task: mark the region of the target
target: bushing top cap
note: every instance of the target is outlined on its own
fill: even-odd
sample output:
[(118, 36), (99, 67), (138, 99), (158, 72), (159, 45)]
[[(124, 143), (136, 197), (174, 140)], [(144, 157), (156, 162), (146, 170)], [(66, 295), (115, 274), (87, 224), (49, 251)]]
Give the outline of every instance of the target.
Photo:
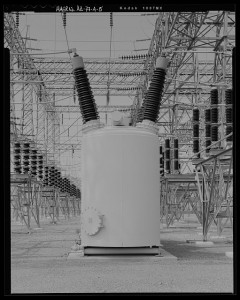
[(76, 54), (76, 55), (73, 56), (72, 61), (73, 68), (74, 70), (80, 68), (84, 68), (84, 64), (83, 59), (82, 57)]
[(158, 57), (156, 63), (156, 68), (160, 68), (166, 70), (167, 66), (168, 66), (168, 62), (169, 62), (167, 58), (165, 57)]

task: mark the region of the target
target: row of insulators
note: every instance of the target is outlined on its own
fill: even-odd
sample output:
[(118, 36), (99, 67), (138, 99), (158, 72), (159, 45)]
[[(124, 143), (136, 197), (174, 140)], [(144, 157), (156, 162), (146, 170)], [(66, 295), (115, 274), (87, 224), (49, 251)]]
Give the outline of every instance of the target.
[(16, 12), (16, 27), (19, 27), (19, 12)]
[(59, 188), (61, 192), (68, 193), (72, 196), (81, 197), (79, 196), (80, 190), (73, 184), (71, 184), (70, 180), (66, 178), (62, 178), (61, 176), (61, 172), (57, 170), (54, 166), (50, 167), (48, 167), (46, 166), (44, 172), (45, 170), (45, 174), (43, 184), (47, 186), (58, 188)]
[(197, 156), (198, 157), (200, 157), (199, 150), (199, 117), (200, 115), (199, 110), (200, 109), (197, 108), (193, 109), (193, 153), (198, 153)]
[(18, 174), (30, 174), (34, 176), (38, 175), (39, 179), (43, 179), (43, 170), (42, 172), (43, 166), (43, 156), (37, 154), (37, 150), (35, 149), (30, 149), (30, 144), (28, 143), (24, 143), (22, 147), (20, 143), (15, 143), (14, 146), (14, 157), (13, 161), (14, 167), (14, 171)]
[(211, 105), (218, 105), (218, 90), (216, 89), (212, 89), (210, 93), (210, 101)]
[[(146, 75), (146, 72), (129, 73), (121, 73), (115, 72), (111, 72), (109, 73), (111, 75), (115, 75), (123, 77), (138, 76)], [(92, 75), (108, 75), (108, 74), (107, 72), (90, 72), (87, 74)]]
[(66, 12), (63, 12), (62, 18), (63, 20), (63, 26), (66, 27)]
[[(232, 110), (233, 98), (232, 89), (227, 89), (225, 92), (225, 101), (226, 105), (225, 112), (227, 126), (226, 127), (226, 135), (228, 135), (233, 132), (232, 123), (233, 123)], [(226, 141), (229, 142), (233, 140), (233, 136), (231, 134), (231, 136), (226, 138)]]
[[(64, 186), (61, 180), (61, 174), (58, 170), (53, 167), (49, 168), (46, 166), (44, 170), (43, 163), (43, 156), (38, 154), (36, 149), (30, 149), (30, 143), (24, 143), (21, 147), (20, 143), (14, 143), (14, 149), (13, 153), (14, 157), (13, 164), (14, 162), (14, 171), (19, 174), (30, 174), (33, 176), (38, 176), (39, 180), (43, 180), (43, 184), (46, 185), (58, 187), (63, 189), (69, 192), (70, 194), (75, 195), (76, 193), (76, 187), (72, 186), (68, 191), (68, 185)], [(70, 180), (69, 183), (70, 185)]]
[(139, 90), (142, 88), (140, 87), (133, 87), (129, 88), (117, 88), (117, 90)]
[[(170, 173), (171, 171), (171, 165), (170, 148), (170, 139), (166, 139), (165, 142), (165, 155), (164, 153), (165, 161), (165, 167), (166, 173)], [(174, 145), (173, 152), (173, 167), (174, 171), (179, 171), (180, 167), (179, 161), (178, 144), (178, 139), (174, 139), (174, 142), (173, 147)]]
[(160, 156), (160, 176), (164, 176), (164, 153), (162, 148), (164, 147), (160, 146), (159, 148)]
[(146, 59), (147, 57), (151, 57), (154, 55), (152, 54), (144, 54), (142, 55), (135, 55), (125, 56), (121, 56), (121, 59), (123, 60), (130, 59), (134, 59), (132, 60), (137, 59)]
[(110, 25), (112, 28), (113, 24), (113, 14), (114, 13), (110, 12)]

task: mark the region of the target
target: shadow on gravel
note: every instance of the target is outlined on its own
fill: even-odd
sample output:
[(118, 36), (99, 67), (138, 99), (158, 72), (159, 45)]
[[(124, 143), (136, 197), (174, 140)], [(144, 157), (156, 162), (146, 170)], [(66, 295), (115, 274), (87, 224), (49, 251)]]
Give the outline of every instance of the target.
[(167, 251), (178, 258), (178, 260), (210, 260), (212, 261), (217, 260), (221, 260), (226, 259), (224, 247), (222, 251), (219, 251), (219, 248), (216, 248), (216, 251), (214, 251), (214, 246), (210, 247), (197, 246), (193, 244), (185, 243), (182, 241), (175, 241), (161, 240), (161, 244), (163, 245), (163, 249)]

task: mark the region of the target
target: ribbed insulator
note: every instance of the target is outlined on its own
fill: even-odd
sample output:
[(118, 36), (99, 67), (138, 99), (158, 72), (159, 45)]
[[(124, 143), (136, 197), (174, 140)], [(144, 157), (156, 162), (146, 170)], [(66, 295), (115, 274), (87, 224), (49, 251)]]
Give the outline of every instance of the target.
[(227, 89), (225, 92), (225, 101), (226, 105), (228, 105), (232, 104), (232, 89)]
[(177, 171), (179, 170), (179, 164), (178, 160), (174, 160), (174, 170)]
[(19, 143), (15, 143), (14, 146), (14, 153), (16, 153), (16, 154), (21, 152), (21, 144)]
[(194, 137), (198, 138), (199, 136), (199, 124), (194, 124), (193, 127), (193, 137)]
[(22, 170), (21, 165), (21, 144), (19, 143), (15, 143), (14, 146), (14, 160), (13, 158), (14, 169), (15, 173), (20, 174), (21, 174), (21, 168)]
[(44, 185), (48, 185), (48, 166), (45, 166), (44, 171), (44, 178), (43, 183)]
[[(210, 141), (209, 139), (205, 141), (205, 147), (207, 147), (211, 145), (211, 139)], [(206, 153), (209, 153), (210, 149), (211, 148), (207, 149), (206, 148)]]
[(99, 118), (95, 103), (87, 75), (86, 71), (82, 68), (78, 68), (73, 71), (75, 78), (76, 83), (76, 87), (78, 94), (80, 108), (83, 119), (83, 123), (85, 123), (92, 120), (96, 120)]
[(208, 138), (209, 137), (210, 139), (211, 135), (211, 124), (207, 124), (205, 127), (205, 137)]
[(177, 149), (178, 149), (178, 139), (174, 139), (174, 148)]
[(23, 154), (22, 156), (23, 166), (23, 173), (25, 174), (29, 172), (30, 168), (29, 169), (30, 161), (30, 144), (28, 143), (24, 143), (23, 146), (22, 150)]
[(170, 173), (170, 160), (166, 160), (165, 165), (165, 169), (167, 173)]
[(211, 109), (206, 109), (205, 112), (205, 123), (211, 122)]
[(113, 26), (113, 14), (114, 13), (110, 12), (110, 26)]
[[(232, 126), (227, 126), (226, 129), (226, 135), (227, 135), (233, 132), (233, 130)], [(228, 137), (227, 136), (226, 141), (233, 141), (233, 135), (232, 135)]]
[(16, 27), (19, 27), (19, 12), (16, 12)]
[(54, 181), (55, 169), (52, 165), (52, 167), (50, 167), (49, 174), (49, 186), (54, 186)]
[(160, 68), (156, 68), (154, 71), (150, 85), (148, 91), (146, 99), (146, 102), (144, 106), (143, 113), (143, 120), (145, 119), (149, 120), (153, 122), (156, 122), (158, 116), (160, 105), (163, 90), (166, 72), (164, 69)]
[(193, 152), (195, 153), (199, 152), (199, 140), (193, 140)]
[(63, 20), (63, 26), (66, 27), (66, 13), (64, 10), (62, 18)]
[(232, 108), (231, 107), (227, 107), (225, 110), (226, 118), (226, 123), (232, 123), (233, 122), (232, 117)]
[(169, 160), (170, 158), (170, 149), (165, 149), (165, 156), (166, 160)]
[(30, 165), (31, 175), (36, 176), (37, 174), (37, 151), (36, 149), (32, 149), (31, 152), (31, 158)]
[(179, 164), (178, 155), (179, 157), (178, 152), (178, 139), (174, 139), (174, 148), (173, 152), (174, 156), (174, 162), (173, 167), (175, 171), (178, 171), (179, 169)]
[(64, 184), (62, 176), (60, 179), (60, 188), (61, 192), (64, 192)]
[(160, 157), (160, 175), (163, 176), (164, 174), (164, 162), (163, 155), (164, 155), (163, 151), (162, 147), (163, 148), (162, 146), (159, 147)]
[(211, 111), (211, 122), (214, 123), (218, 123), (218, 108), (212, 108)]
[(214, 141), (218, 141), (218, 126), (213, 126), (212, 124), (211, 129), (211, 141), (213, 142)]
[(43, 157), (44, 156), (40, 155), (38, 157), (38, 176), (41, 181), (43, 178)]
[(174, 159), (178, 159), (178, 149), (174, 149)]
[(210, 93), (211, 95), (211, 105), (217, 105), (218, 103), (218, 90), (217, 89), (213, 89), (213, 91), (212, 89)]
[(165, 142), (165, 149), (170, 148), (170, 139), (166, 139)]
[(199, 120), (199, 109), (195, 108), (194, 110), (193, 108), (193, 122), (198, 122)]

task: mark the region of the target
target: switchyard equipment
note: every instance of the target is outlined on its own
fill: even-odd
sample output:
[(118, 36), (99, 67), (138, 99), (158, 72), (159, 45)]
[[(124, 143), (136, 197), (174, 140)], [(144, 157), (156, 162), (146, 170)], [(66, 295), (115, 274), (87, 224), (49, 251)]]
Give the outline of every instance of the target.
[[(98, 105), (99, 117), (117, 110), (131, 113), (131, 129), (143, 121), (143, 113), (148, 93), (147, 88), (153, 77), (157, 57), (166, 52), (169, 59), (168, 70), (161, 102), (161, 108), (157, 120), (160, 149), (161, 179), (160, 190), (160, 217), (162, 222), (166, 221), (168, 226), (188, 212), (195, 213), (199, 221), (203, 225), (204, 239), (211, 224), (216, 223), (220, 233), (226, 221), (231, 221), (232, 211), (232, 175), (231, 150), (225, 155), (220, 154), (227, 149), (231, 149), (233, 140), (233, 128), (232, 105), (234, 104), (235, 84), (234, 74), (235, 48), (235, 13), (232, 9), (224, 11), (185, 12), (159, 12), (153, 33), (147, 53), (138, 55), (125, 55), (110, 59), (104, 58), (86, 58), (84, 61), (94, 96), (106, 96), (106, 85), (111, 96), (122, 96), (135, 97), (132, 105)], [(73, 189), (69, 188), (69, 178), (64, 177), (60, 180), (61, 184), (50, 185), (50, 179), (45, 171), (45, 162), (49, 167), (58, 165), (55, 160), (64, 161), (65, 151), (71, 156), (74, 150), (81, 150), (82, 117), (77, 124), (80, 129), (77, 136), (71, 136), (72, 132), (68, 130), (68, 135), (72, 140), (63, 143), (60, 127), (67, 126), (66, 117), (78, 113), (78, 105), (57, 105), (64, 95), (72, 99), (76, 104), (76, 86), (73, 79), (68, 76), (72, 71), (71, 60), (67, 57), (35, 55), (30, 44), (32, 40), (27, 29), (26, 38), (21, 35), (21, 13), (4, 13), (4, 46), (10, 49), (10, 65), (11, 79), (10, 83), (11, 145), (20, 142), (23, 152), (19, 158), (16, 154), (14, 175), (11, 182), (13, 212), (19, 215), (28, 206), (23, 206), (35, 185), (36, 196), (41, 200), (35, 202), (44, 214), (49, 215), (51, 208), (50, 198), (55, 196), (54, 209), (56, 219), (61, 204), (66, 217), (80, 209), (74, 209), (74, 203), (79, 204), (80, 196), (71, 196)], [(34, 174), (34, 163), (30, 166), (34, 153), (25, 151), (24, 143), (30, 143), (34, 140), (38, 154), (43, 155), (43, 179), (37, 166), (37, 178)], [(94, 132), (92, 127), (96, 127), (96, 132), (108, 128), (98, 128), (98, 118), (84, 123), (84, 136)], [(115, 116), (113, 130), (124, 124), (130, 124)], [(80, 157), (75, 152), (75, 169), (81, 169)], [(74, 174), (73, 163), (67, 163), (67, 172)], [(30, 202), (29, 213), (35, 212), (34, 202)], [(194, 117), (194, 109), (199, 109), (199, 120)], [(217, 94), (217, 102), (212, 98), (211, 93)], [(33, 183), (31, 189), (24, 181)], [(168, 144), (164, 147), (166, 139)], [(228, 211), (222, 211), (227, 207)]]
[(81, 234), (81, 240), (85, 254), (124, 253), (158, 253), (160, 244), (160, 178), (158, 128), (155, 123), (158, 115), (168, 60), (164, 57), (158, 57), (156, 66), (145, 103), (142, 115), (142, 122), (138, 123), (136, 127), (126, 126), (118, 120), (117, 126), (103, 127), (98, 120), (98, 114), (82, 59), (76, 53), (72, 60), (81, 113), (83, 117), (82, 160), (82, 171)]

